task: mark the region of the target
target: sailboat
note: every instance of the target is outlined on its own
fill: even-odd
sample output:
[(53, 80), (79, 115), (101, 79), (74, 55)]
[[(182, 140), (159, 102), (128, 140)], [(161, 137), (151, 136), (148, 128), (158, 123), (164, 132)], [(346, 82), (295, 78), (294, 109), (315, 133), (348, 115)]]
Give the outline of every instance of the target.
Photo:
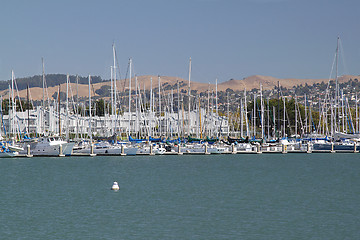
[[(336, 50), (333, 64), (330, 76), (331, 76), (335, 63), (335, 91), (332, 98), (330, 92), (330, 79), (329, 77), (328, 89), (327, 87), (324, 103), (328, 102), (330, 106), (331, 114), (331, 128), (330, 132), (331, 136), (331, 139), (328, 139), (317, 141), (313, 144), (313, 150), (349, 151), (356, 151), (357, 146), (360, 139), (360, 135), (354, 128), (351, 111), (348, 100), (345, 96), (343, 89), (340, 89), (339, 82), (338, 66), (339, 64), (340, 38), (338, 35)], [(356, 100), (356, 118), (358, 113), (357, 110), (357, 97)], [(327, 110), (323, 110), (324, 115), (328, 112), (327, 108), (324, 108)]]
[(0, 143), (0, 158), (6, 158), (15, 157), (19, 155), (19, 150), (23, 150), (22, 148), (7, 146), (5, 145), (7, 144)]
[[(20, 151), (24, 149), (15, 145), (16, 131), (15, 125), (16, 117), (16, 107), (14, 95), (14, 84), (15, 78), (14, 71), (12, 71), (11, 86), (11, 88), (9, 85), (9, 98), (11, 98), (11, 111), (9, 108), (9, 114), (11, 114), (11, 118), (9, 119), (10, 125), (10, 133), (9, 137), (12, 139), (11, 142), (3, 141), (3, 139), (0, 133), (0, 140), (3, 142), (0, 142), (0, 158), (5, 158), (14, 157), (18, 156)], [(2, 101), (1, 103), (1, 116), (2, 114)], [(4, 129), (5, 134), (6, 134), (5, 130), (5, 126)]]
[[(68, 142), (61, 138), (61, 125), (60, 102), (60, 85), (59, 88), (58, 96), (59, 106), (59, 110), (58, 114), (59, 118), (59, 136), (43, 136), (37, 139), (23, 139), (24, 143), (23, 150), (19, 152), (22, 154), (28, 154), (27, 149), (27, 145), (30, 145), (30, 154), (34, 156), (71, 156), (73, 148), (75, 144), (74, 142)], [(69, 75), (67, 75), (67, 85), (69, 81)]]
[[(0, 158), (3, 158), (14, 157), (18, 156), (20, 151), (24, 150), (23, 148), (16, 145), (15, 144), (8, 141), (4, 141), (0, 142)], [(2, 137), (1, 140), (3, 140)]]

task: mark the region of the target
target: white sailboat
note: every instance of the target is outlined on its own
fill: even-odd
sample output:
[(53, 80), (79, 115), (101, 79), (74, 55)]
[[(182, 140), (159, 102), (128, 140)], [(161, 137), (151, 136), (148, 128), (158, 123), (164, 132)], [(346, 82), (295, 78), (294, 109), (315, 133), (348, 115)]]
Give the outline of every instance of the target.
[[(11, 86), (9, 89), (9, 101), (11, 104), (11, 111), (9, 108), (9, 114), (11, 114), (11, 116), (9, 120), (9, 125), (10, 129), (9, 134), (9, 139), (11, 139), (11, 145), (10, 142), (3, 141), (6, 140), (2, 138), (1, 133), (0, 136), (0, 140), (5, 142), (0, 142), (0, 158), (4, 158), (15, 157), (19, 155), (19, 151), (23, 150), (24, 149), (15, 145), (15, 141), (17, 134), (16, 134), (18, 129), (14, 126), (16, 126), (16, 107), (14, 95), (14, 84), (15, 78), (14, 71), (12, 71)], [(2, 107), (2, 100), (1, 102), (1, 109)], [(2, 113), (2, 108), (1, 111)]]
[[(37, 156), (71, 156), (73, 148), (75, 144), (74, 142), (69, 142), (61, 138), (61, 123), (60, 104), (59, 106), (59, 110), (58, 114), (59, 118), (59, 136), (43, 136), (39, 138), (31, 139), (23, 139), (23, 146), (21, 150), (19, 148), (18, 150), (20, 154), (29, 154), (28, 149), (27, 150), (29, 144), (30, 148), (30, 155)], [(68, 125), (68, 101), (66, 104), (66, 122)], [(67, 96), (68, 98), (68, 93), (69, 75), (67, 75)], [(60, 87), (59, 89), (58, 98), (60, 94)], [(66, 133), (68, 138), (68, 129)], [(45, 134), (45, 129), (43, 129), (43, 130)]]

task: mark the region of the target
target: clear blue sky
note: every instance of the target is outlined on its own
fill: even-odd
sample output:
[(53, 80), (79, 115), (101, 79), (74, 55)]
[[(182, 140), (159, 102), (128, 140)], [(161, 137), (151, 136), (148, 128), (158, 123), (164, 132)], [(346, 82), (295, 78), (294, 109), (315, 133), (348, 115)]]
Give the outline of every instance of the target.
[(129, 57), (133, 58), (136, 75), (162, 75), (188, 78), (188, 59), (192, 56), (192, 80), (202, 82), (215, 82), (216, 77), (221, 82), (234, 78), (239, 79), (256, 74), (284, 78), (329, 78), (336, 47), (336, 39), (339, 34), (342, 43), (344, 64), (340, 64), (339, 74), (360, 74), (360, 0), (354, 0), (156, 0), (78, 1), (74, 0), (42, 1), (20, 1), (14, 0), (0, 2), (1, 43), (0, 48), (0, 80), (10, 79), (12, 68), (17, 78), (41, 74), (41, 56), (45, 59), (45, 73), (67, 73), (84, 75), (99, 75), (104, 79), (109, 79), (112, 62), (112, 43), (115, 43), (121, 70), (121, 77), (125, 75)]

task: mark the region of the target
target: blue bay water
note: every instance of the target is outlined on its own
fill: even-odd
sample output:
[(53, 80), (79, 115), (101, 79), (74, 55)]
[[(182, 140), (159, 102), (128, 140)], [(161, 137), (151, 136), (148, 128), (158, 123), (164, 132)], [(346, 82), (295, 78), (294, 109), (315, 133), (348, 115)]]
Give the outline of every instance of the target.
[[(0, 166), (0, 233), (1, 239), (360, 239), (360, 154), (275, 154), (243, 155), (232, 155), (104, 157), (37, 158), (0, 159)], [(116, 192), (110, 190), (113, 181), (119, 181), (120, 191)]]

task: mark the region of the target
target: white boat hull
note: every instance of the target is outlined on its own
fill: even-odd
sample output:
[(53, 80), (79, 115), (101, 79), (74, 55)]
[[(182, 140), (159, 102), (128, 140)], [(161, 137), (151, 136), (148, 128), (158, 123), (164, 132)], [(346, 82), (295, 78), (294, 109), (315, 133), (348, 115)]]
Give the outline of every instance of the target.
[[(70, 156), (72, 153), (73, 148), (75, 144), (76, 143), (72, 142), (68, 143), (64, 141), (58, 142), (48, 142), (45, 141), (41, 142), (32, 142), (28, 145), (30, 145), (30, 155), (37, 156), (57, 156), (61, 155)], [(28, 154), (26, 145), (22, 148), (26, 149), (20, 152), (22, 154)], [(61, 154), (60, 151), (60, 145), (62, 148)]]

